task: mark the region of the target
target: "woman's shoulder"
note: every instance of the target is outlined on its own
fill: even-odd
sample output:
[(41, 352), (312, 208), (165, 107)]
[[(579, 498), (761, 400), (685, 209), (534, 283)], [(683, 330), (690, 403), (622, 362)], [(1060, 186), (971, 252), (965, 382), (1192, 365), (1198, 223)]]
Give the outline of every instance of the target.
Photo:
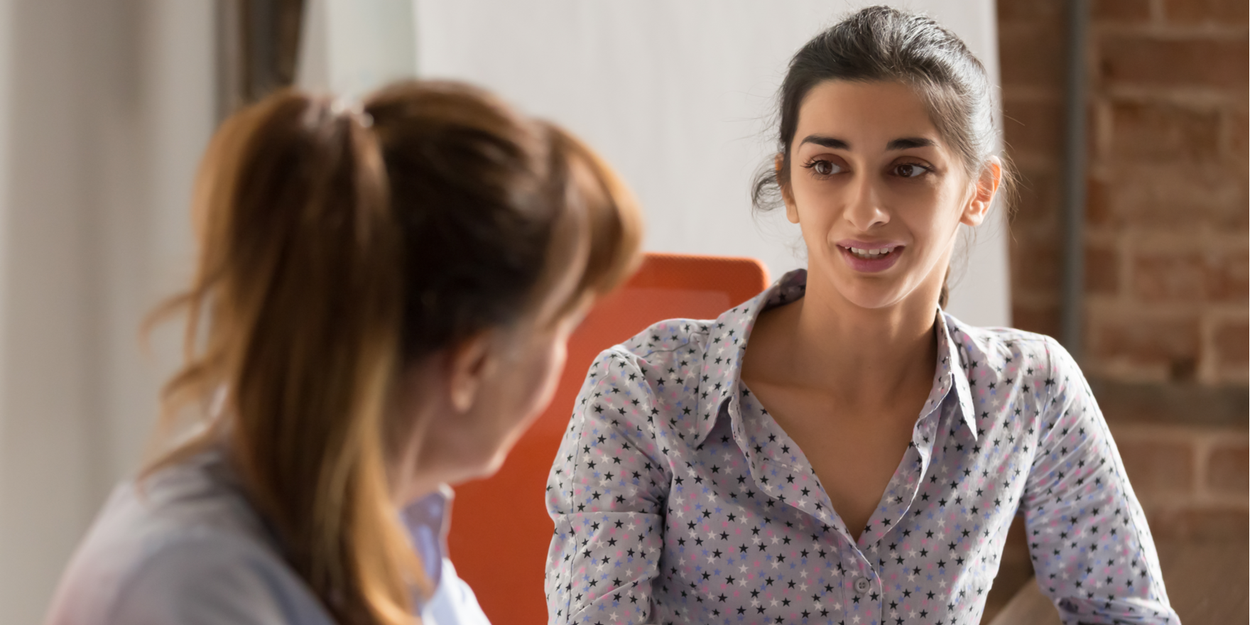
[(1005, 380), (1017, 379), (1044, 388), (1055, 386), (1056, 380), (1084, 382), (1083, 374), (1074, 359), (1059, 341), (1048, 335), (1009, 327), (978, 327), (961, 322), (948, 314), (944, 314), (947, 331), (966, 367), (974, 378), (978, 376), (1001, 377)]
[(606, 357), (620, 358), (635, 363), (655, 366), (684, 361), (688, 365), (693, 359), (701, 360), (708, 356), (708, 352), (719, 349), (723, 351), (744, 348), (746, 337), (761, 307), (765, 306), (767, 296), (779, 287), (773, 286), (751, 299), (725, 311), (714, 319), (672, 318), (653, 323), (632, 337), (602, 352), (600, 360)]
[(629, 339), (601, 351), (591, 364), (587, 381), (616, 379), (619, 375), (634, 376), (631, 381), (645, 382), (644, 373), (672, 369), (675, 373), (678, 369), (691, 370), (704, 358), (708, 339), (717, 321), (675, 318), (661, 321), (652, 324)]
[(219, 455), (200, 454), (118, 486), (77, 551), (59, 586), (49, 617), (50, 625), (95, 625), (160, 622), (241, 623), (331, 623), (311, 593), (284, 561), (257, 516), (223, 471)]
[(673, 318), (654, 323), (634, 336), (615, 347), (618, 353), (626, 354), (648, 361), (660, 361), (673, 358), (682, 358), (692, 351), (701, 352), (719, 320), (701, 320), (682, 318)]
[(950, 336), (961, 348), (977, 350), (982, 352), (1011, 351), (1040, 356), (1060, 352), (1066, 355), (1066, 351), (1058, 341), (1049, 335), (1010, 327), (979, 327), (962, 322), (948, 313), (943, 314)]

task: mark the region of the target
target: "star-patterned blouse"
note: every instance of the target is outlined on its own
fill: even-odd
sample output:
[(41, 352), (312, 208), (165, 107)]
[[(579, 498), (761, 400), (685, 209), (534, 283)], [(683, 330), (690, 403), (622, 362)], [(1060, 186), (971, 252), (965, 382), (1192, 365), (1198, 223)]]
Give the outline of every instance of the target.
[(1012, 518), (1022, 511), (1038, 584), (1057, 604), (1065, 623), (1180, 623), (1168, 602), (1153, 541), (1104, 420), (1076, 363), (1053, 339), (1017, 330), (971, 328), (942, 313), (937, 313), (938, 360), (932, 390), (914, 426), (912, 439), (866, 528), (856, 541), (835, 511), (804, 454), (740, 380), (741, 362), (759, 311), (803, 297), (807, 273), (791, 272), (761, 295), (711, 321), (675, 320), (660, 322), (629, 341), (603, 352), (591, 367), (549, 478), (547, 505), (555, 524), (545, 586), (550, 622), (601, 625), (636, 623), (742, 623), (876, 625), (910, 623), (943, 625), (978, 624)]

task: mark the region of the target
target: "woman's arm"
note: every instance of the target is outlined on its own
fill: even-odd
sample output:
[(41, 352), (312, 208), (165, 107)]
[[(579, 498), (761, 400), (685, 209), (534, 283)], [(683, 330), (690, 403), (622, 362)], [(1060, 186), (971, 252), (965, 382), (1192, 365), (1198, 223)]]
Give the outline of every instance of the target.
[(648, 622), (652, 617), (652, 580), (656, 577), (663, 548), (663, 512), (671, 478), (668, 465), (655, 443), (661, 407), (634, 355), (610, 350), (597, 358), (575, 403), (573, 415), (549, 477), (547, 506), (556, 527), (547, 561), (546, 593), (550, 623), (610, 623), (622, 625)]
[(1179, 624), (1179, 619), (1169, 605), (1153, 540), (1103, 416), (1077, 364), (1059, 344), (1049, 339), (1046, 345), (1049, 361), (1034, 390), (1038, 420), (1038, 446), (1022, 503), (1036, 578), (1041, 590), (1055, 602), (1065, 623), (1124, 623)]

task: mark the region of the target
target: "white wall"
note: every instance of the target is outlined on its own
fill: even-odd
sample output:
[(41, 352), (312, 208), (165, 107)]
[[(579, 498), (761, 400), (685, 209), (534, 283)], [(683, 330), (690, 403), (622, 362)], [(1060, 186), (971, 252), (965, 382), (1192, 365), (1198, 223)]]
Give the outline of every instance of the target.
[[(800, 242), (796, 228), (779, 215), (753, 219), (748, 196), (750, 177), (772, 151), (774, 97), (792, 54), (813, 35), (867, 2), (860, 0), (788, 0), (782, 3), (753, 0), (636, 0), (629, 2), (588, 2), (577, 0), (415, 0), (417, 70), (421, 76), (465, 79), (487, 86), (529, 112), (557, 121), (584, 138), (620, 170), (644, 204), (649, 223), (645, 247), (654, 250), (761, 257), (775, 276), (804, 262), (791, 251)], [(953, 290), (951, 311), (966, 321), (980, 325), (1010, 324), (1006, 247), (1003, 224), (996, 220), (980, 227), (968, 266)], [(961, 36), (998, 79), (996, 20), (993, 0), (914, 0), (888, 3), (929, 13)]]
[(39, 623), (64, 563), (115, 481), (136, 467), (155, 413), (157, 386), (167, 371), (168, 360), (144, 358), (137, 343), (138, 323), (148, 308), (187, 276), (190, 259), (188, 201), (193, 170), (213, 125), (212, 0), (5, 0), (0, 3), (0, 623)]

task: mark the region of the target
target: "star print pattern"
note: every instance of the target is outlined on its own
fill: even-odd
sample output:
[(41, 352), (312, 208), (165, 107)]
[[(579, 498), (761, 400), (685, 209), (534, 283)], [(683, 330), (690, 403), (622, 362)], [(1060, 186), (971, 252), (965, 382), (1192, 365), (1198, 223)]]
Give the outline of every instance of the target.
[(591, 367), (549, 477), (546, 503), (556, 526), (547, 561), (546, 595), (552, 624), (683, 623), (877, 625), (978, 623), (998, 568), (1009, 524), (1016, 513), (1024, 514), (1032, 560), (1041, 589), (1055, 601), (1066, 623), (1180, 623), (1167, 601), (1153, 541), (1104, 420), (1076, 363), (1053, 339), (1016, 330), (968, 328), (940, 311), (937, 316), (938, 359), (933, 386), (899, 466), (857, 541), (832, 506), (804, 454), (740, 381), (740, 365), (757, 312), (804, 296), (806, 273), (791, 272), (761, 295), (711, 321), (671, 320), (658, 323), (629, 341), (602, 353)]

